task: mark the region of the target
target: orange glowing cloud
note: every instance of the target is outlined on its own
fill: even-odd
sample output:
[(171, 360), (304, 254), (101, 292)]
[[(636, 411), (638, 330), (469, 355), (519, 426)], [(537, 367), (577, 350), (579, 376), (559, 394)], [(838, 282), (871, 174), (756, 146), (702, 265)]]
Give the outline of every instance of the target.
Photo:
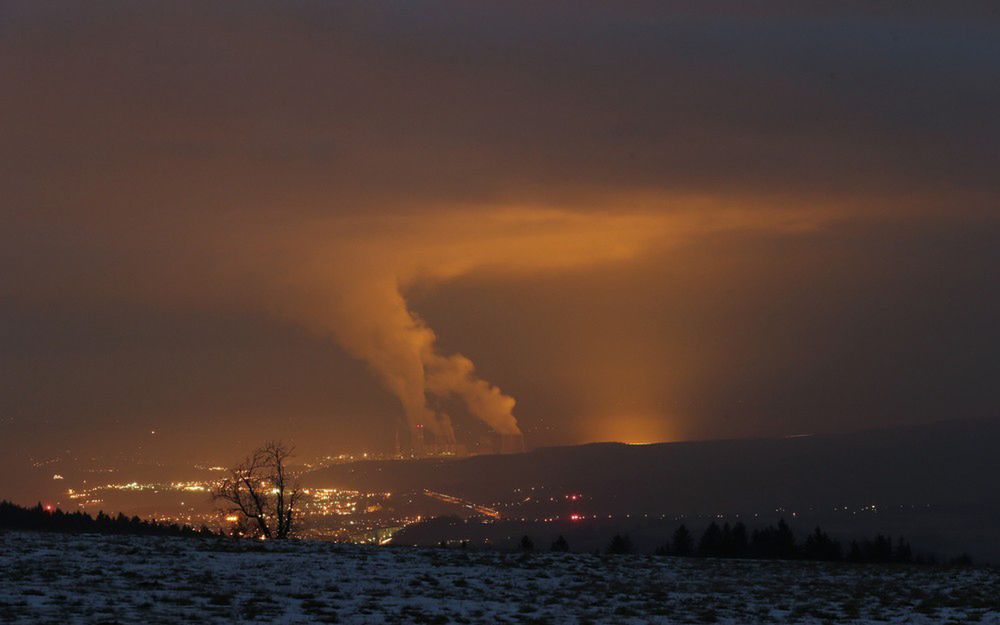
[[(415, 282), (442, 282), (478, 270), (505, 272), (553, 271), (629, 259), (648, 249), (720, 229), (796, 229), (815, 226), (817, 218), (806, 222), (800, 213), (754, 209), (713, 211), (676, 210), (656, 212), (575, 211), (545, 207), (491, 207), (472, 210), (449, 210), (411, 215), (380, 215), (370, 219), (355, 217), (310, 222), (279, 237), (269, 230), (258, 242), (263, 246), (283, 241), (279, 249), (265, 256), (280, 263), (281, 269), (269, 266), (266, 273), (273, 282), (264, 290), (275, 294), (266, 305), (336, 341), (340, 346), (369, 365), (387, 389), (400, 400), (409, 427), (422, 426), (441, 441), (455, 441), (450, 415), (429, 407), (427, 396), (461, 399), (469, 414), (501, 434), (519, 434), (512, 397), (477, 376), (473, 362), (462, 354), (439, 354), (434, 331), (409, 308), (402, 293)], [(232, 270), (244, 273), (249, 268), (238, 261)]]

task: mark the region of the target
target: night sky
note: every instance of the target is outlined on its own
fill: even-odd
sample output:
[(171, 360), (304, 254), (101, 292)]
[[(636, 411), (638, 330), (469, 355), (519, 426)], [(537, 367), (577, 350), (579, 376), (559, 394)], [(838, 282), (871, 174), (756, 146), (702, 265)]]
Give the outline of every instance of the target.
[(108, 458), (129, 455), (173, 463), (232, 456), (268, 438), (284, 438), (305, 454), (391, 449), (397, 424), (410, 423), (468, 442), (490, 427), (523, 431), (529, 447), (603, 440), (634, 442), (829, 432), (948, 419), (999, 416), (1000, 341), (1000, 14), (993, 3), (791, 2), (749, 10), (741, 3), (272, 2), (29, 2), (0, 3), (0, 436), (18, 462), (67, 454)]

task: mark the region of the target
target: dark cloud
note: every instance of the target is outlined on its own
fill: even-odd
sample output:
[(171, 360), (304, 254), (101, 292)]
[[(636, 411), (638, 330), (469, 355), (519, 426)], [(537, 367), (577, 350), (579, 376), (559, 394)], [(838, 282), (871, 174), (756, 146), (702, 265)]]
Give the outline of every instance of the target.
[[(200, 5), (161, 11), (125, 4), (104, 10), (9, 11), (4, 44), (4, 81), (16, 85), (4, 104), (17, 120), (4, 137), (25, 167), (68, 168), (87, 186), (189, 183), (189, 192), (232, 195), (246, 175), (256, 175), (256, 187), (282, 201), (328, 191), (356, 205), (584, 194), (625, 185), (711, 193), (772, 192), (850, 196), (856, 193), (941, 193), (942, 188), (990, 189), (999, 93), (994, 71), (1000, 56), (993, 22), (900, 15), (814, 15), (804, 11), (725, 18), (689, 11), (588, 9), (523, 11), (491, 5), (411, 5), (359, 10), (301, 3), (283, 9), (275, 5), (205, 9)], [(124, 168), (133, 175), (124, 181), (110, 175)]]

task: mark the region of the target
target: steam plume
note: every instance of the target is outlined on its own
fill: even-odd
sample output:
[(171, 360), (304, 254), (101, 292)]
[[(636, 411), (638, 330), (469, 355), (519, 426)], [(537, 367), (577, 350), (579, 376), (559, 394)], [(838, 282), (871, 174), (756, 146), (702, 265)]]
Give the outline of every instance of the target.
[(396, 284), (391, 280), (372, 281), (370, 276), (360, 276), (356, 284), (342, 285), (336, 305), (337, 314), (331, 328), (336, 341), (355, 356), (367, 362), (379, 377), (385, 387), (401, 401), (409, 428), (423, 426), (440, 442), (454, 443), (455, 437), (449, 415), (428, 408), (427, 394), (442, 398), (457, 397), (463, 400), (470, 414), (498, 432), (509, 434), (521, 433), (512, 412), (515, 401), (494, 386), (476, 376), (472, 361), (459, 354), (447, 356), (438, 353), (435, 346), (436, 336), (426, 324), (409, 310)]

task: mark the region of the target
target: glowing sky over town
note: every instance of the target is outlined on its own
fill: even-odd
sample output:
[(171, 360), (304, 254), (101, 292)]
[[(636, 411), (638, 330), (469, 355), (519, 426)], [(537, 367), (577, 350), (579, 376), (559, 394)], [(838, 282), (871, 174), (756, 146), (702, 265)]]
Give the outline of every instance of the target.
[(3, 2), (0, 14), (0, 436), (21, 455), (126, 453), (172, 462), (231, 454), (267, 438), (285, 438), (307, 453), (390, 449), (398, 424), (420, 425), (457, 440), (473, 440), (488, 428), (523, 432), (529, 447), (606, 440), (633, 442), (843, 431), (899, 423), (997, 415), (1000, 369), (1000, 17), (990, 4), (772, 3), (766, 11), (735, 3), (562, 3), (98, 2)]

